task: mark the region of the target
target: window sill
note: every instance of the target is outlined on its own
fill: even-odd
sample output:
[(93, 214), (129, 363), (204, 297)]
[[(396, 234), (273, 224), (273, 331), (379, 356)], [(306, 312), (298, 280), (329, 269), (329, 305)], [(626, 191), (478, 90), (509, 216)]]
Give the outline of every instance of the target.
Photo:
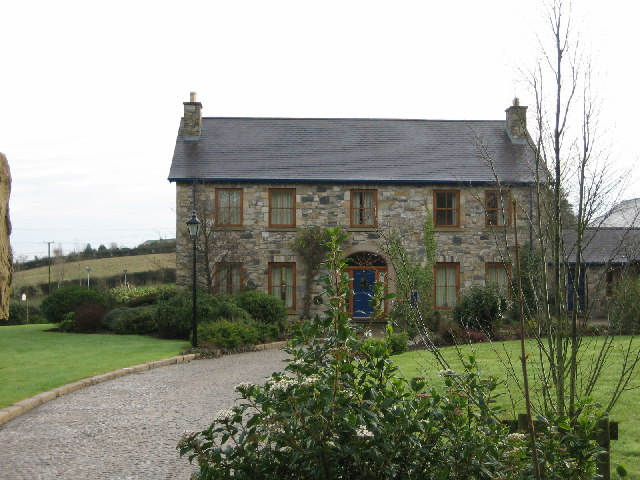
[(270, 226), (265, 229), (265, 231), (270, 232), (293, 232), (298, 230), (299, 229), (295, 226), (290, 226), (276, 227)]

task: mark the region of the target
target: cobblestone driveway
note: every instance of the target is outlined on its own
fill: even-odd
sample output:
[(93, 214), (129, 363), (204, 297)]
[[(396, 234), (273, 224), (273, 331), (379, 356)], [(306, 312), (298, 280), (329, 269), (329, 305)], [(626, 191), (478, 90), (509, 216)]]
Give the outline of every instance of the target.
[(184, 430), (198, 430), (207, 427), (218, 410), (231, 407), (237, 397), (234, 388), (241, 381), (260, 383), (273, 372), (282, 369), (285, 353), (277, 349), (272, 349), (166, 366), (122, 377), (82, 389), (44, 404), (0, 426), (0, 479), (40, 480), (51, 479), (187, 479), (195, 469), (185, 458), (179, 458), (176, 445)]

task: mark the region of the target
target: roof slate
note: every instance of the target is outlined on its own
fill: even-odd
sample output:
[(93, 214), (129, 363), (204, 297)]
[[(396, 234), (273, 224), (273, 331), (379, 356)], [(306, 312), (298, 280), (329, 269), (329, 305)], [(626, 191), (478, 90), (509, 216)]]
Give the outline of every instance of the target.
[[(497, 179), (504, 184), (519, 184), (532, 182), (531, 155), (528, 146), (511, 142), (507, 134), (505, 121), (395, 120), (389, 119), (206, 118), (202, 118), (202, 132), (199, 141), (185, 142), (182, 137), (183, 121), (180, 126), (169, 176), (169, 181), (247, 181), (389, 183), (495, 183)], [(487, 164), (486, 157), (492, 158), (493, 169)]]
[[(640, 261), (640, 228), (585, 228), (582, 261), (587, 264), (623, 264)], [(563, 232), (563, 238), (565, 245), (567, 263), (575, 263), (575, 251), (577, 235), (577, 231), (568, 229)]]

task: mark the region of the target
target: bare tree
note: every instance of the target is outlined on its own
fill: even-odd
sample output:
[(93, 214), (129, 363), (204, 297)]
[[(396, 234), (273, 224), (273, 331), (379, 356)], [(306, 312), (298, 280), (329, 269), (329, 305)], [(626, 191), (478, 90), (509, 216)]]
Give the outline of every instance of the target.
[[(594, 389), (609, 362), (613, 339), (608, 335), (602, 338), (597, 356), (586, 359), (582, 333), (589, 320), (589, 307), (582, 305), (583, 291), (581, 280), (585, 274), (584, 252), (593, 236), (586, 234), (591, 221), (606, 210), (610, 202), (619, 197), (621, 182), (607, 167), (606, 150), (599, 148), (600, 134), (598, 119), (600, 104), (592, 89), (594, 70), (581, 45), (572, 21), (571, 8), (561, 0), (554, 0), (546, 9), (546, 19), (550, 41), (540, 39), (542, 57), (527, 77), (535, 99), (535, 122), (531, 141), (535, 158), (533, 168), (536, 184), (534, 204), (536, 239), (544, 282), (535, 286), (539, 302), (534, 332), (537, 343), (544, 408), (574, 417), (580, 413), (580, 399), (588, 397)], [(630, 344), (625, 353), (625, 367), (619, 371), (620, 379), (605, 410), (610, 411), (622, 390), (627, 388), (640, 357), (638, 349)], [(575, 216), (575, 225), (567, 225), (563, 207), (567, 196), (572, 200)]]

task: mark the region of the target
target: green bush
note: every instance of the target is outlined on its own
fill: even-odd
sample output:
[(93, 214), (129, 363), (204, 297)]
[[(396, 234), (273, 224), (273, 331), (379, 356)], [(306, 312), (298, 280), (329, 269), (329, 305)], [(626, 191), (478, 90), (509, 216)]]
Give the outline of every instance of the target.
[(65, 314), (64, 313), (62, 321), (59, 324), (58, 328), (63, 332), (71, 333), (76, 331), (75, 326), (75, 312), (69, 312)]
[(86, 302), (96, 302), (104, 307), (109, 303), (103, 295), (93, 290), (76, 286), (68, 286), (55, 291), (46, 297), (42, 302), (40, 308), (47, 320), (54, 323), (62, 321), (65, 314), (74, 311), (76, 307)]
[(235, 322), (243, 321), (247, 322), (252, 320), (251, 315), (245, 310), (236, 304), (230, 302), (222, 302), (213, 307), (207, 320), (212, 321), (216, 321), (225, 320)]
[(142, 287), (124, 286), (122, 285), (106, 291), (105, 295), (112, 299), (113, 303), (130, 307), (135, 307), (147, 305), (154, 305), (160, 300), (169, 298), (177, 293), (175, 285), (146, 287)]
[[(159, 301), (155, 308), (154, 316), (159, 335), (163, 338), (188, 339), (191, 330), (192, 318), (192, 295), (188, 292), (183, 292), (167, 299)], [(198, 292), (197, 299), (197, 319), (199, 324), (210, 321), (215, 318), (216, 309), (222, 304), (228, 302), (228, 297), (221, 295), (213, 295), (202, 292)]]
[(452, 312), (453, 320), (459, 325), (464, 328), (480, 330), (488, 335), (492, 334), (497, 326), (504, 320), (510, 309), (510, 303), (504, 291), (492, 285), (485, 286), (475, 286), (464, 292), (460, 297)]
[(199, 325), (198, 332), (200, 341), (227, 350), (234, 350), (247, 345), (252, 345), (257, 342), (259, 335), (257, 328), (252, 324), (241, 322), (234, 322), (222, 320), (215, 322), (209, 322)]
[(234, 302), (249, 313), (253, 319), (259, 322), (267, 324), (282, 325), (287, 317), (287, 310), (283, 301), (275, 297), (256, 290), (249, 290), (234, 296)]
[(94, 332), (100, 329), (102, 324), (102, 320), (106, 312), (105, 308), (101, 303), (94, 301), (87, 301), (76, 307), (73, 313), (75, 314), (74, 319), (74, 330), (77, 332)]
[[(27, 323), (27, 307), (25, 302), (18, 300), (10, 300), (9, 309), (9, 318), (7, 323), (3, 323), (6, 325), (22, 325)], [(31, 307), (29, 310), (29, 314), (33, 313)]]
[(408, 348), (408, 335), (405, 331), (401, 333), (391, 333), (382, 338), (369, 338), (364, 340), (365, 344), (377, 345), (375, 348), (380, 348), (382, 347), (387, 348), (390, 355), (395, 355), (406, 352)]
[(117, 334), (145, 334), (152, 333), (157, 330), (154, 314), (154, 307), (150, 306), (143, 306), (134, 308), (124, 307), (120, 307), (112, 310), (105, 315), (103, 321), (103, 326)]
[(611, 325), (615, 329), (615, 333), (624, 334), (635, 334), (640, 333), (640, 277), (623, 276), (616, 286), (614, 294), (609, 301), (609, 314)]

